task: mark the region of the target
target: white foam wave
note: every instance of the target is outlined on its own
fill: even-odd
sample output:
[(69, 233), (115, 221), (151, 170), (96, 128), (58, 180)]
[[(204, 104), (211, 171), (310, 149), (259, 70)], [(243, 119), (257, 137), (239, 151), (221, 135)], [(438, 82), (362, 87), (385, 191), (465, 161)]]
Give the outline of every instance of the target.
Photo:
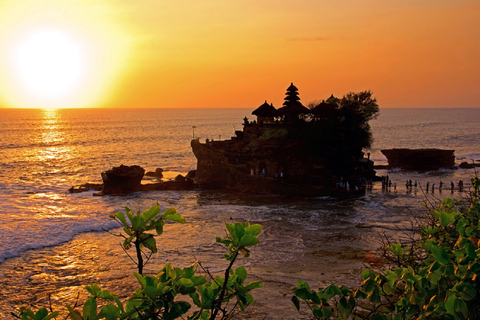
[(26, 251), (31, 250), (40, 249), (57, 245), (70, 241), (77, 235), (87, 232), (96, 232), (106, 230), (108, 230), (119, 227), (118, 223), (112, 220), (105, 219), (105, 222), (101, 223), (100, 221), (86, 221), (82, 223), (72, 223), (69, 225), (60, 225), (56, 224), (49, 226), (43, 226), (43, 237), (35, 236), (29, 236), (30, 231), (24, 231), (22, 232), (18, 230), (11, 234), (4, 234), (4, 237), (10, 238), (3, 245), (4, 250), (0, 254), (0, 263), (9, 258), (15, 257)]

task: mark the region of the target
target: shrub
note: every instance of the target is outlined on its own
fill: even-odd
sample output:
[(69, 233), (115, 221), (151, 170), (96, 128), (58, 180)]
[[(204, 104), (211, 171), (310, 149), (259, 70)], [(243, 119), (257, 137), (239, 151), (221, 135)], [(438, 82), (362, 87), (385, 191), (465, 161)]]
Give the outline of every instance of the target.
[[(311, 289), (307, 283), (299, 281), (292, 300), (296, 308), (300, 310), (302, 300), (308, 306), (316, 319), (346, 319), (350, 317), (363, 319), (480, 319), (480, 221), (480, 204), (475, 192), (472, 198), (461, 201), (455, 201), (447, 197), (439, 206), (428, 213), (428, 223), (419, 226), (419, 239), (411, 244), (398, 243), (387, 245), (386, 255), (392, 263), (388, 269), (376, 271), (369, 269), (362, 272), (361, 288), (357, 290), (342, 286), (331, 285), (316, 291)], [(478, 178), (473, 178), (474, 189), (478, 190)]]
[[(263, 229), (259, 224), (240, 223), (226, 224), (227, 234), (224, 238), (216, 237), (216, 242), (224, 246), (227, 251), (224, 256), (229, 263), (223, 276), (214, 276), (207, 272), (207, 277), (197, 275), (198, 261), (186, 268), (176, 268), (167, 263), (156, 275), (141, 275), (143, 264), (141, 248), (146, 247), (153, 253), (157, 252), (155, 240), (153, 234), (146, 232), (153, 230), (159, 235), (163, 233), (163, 228), (166, 219), (182, 223), (186, 222), (172, 207), (162, 213), (160, 207), (156, 205), (141, 213), (134, 214), (130, 209), (126, 208), (126, 213), (118, 212), (111, 216), (120, 222), (126, 235), (123, 246), (126, 250), (134, 243), (136, 249), (139, 272), (134, 274), (139, 284), (139, 288), (123, 303), (116, 295), (100, 288), (97, 284), (90, 285), (85, 288), (91, 296), (78, 307), (67, 306), (69, 318), (73, 320), (100, 319), (114, 320), (119, 319), (136, 320), (175, 319), (186, 316), (190, 319), (230, 319), (238, 310), (242, 311), (253, 302), (252, 290), (263, 286), (261, 281), (246, 283), (247, 272), (244, 266), (233, 268), (235, 262), (239, 256), (249, 257), (250, 252), (249, 248), (257, 245), (259, 241), (258, 236)], [(29, 308), (21, 307), (17, 317), (26, 320), (47, 320), (55, 318), (59, 312), (42, 308), (35, 312)], [(233, 306), (227, 306), (233, 300)], [(194, 310), (189, 310), (193, 307), (189, 300), (193, 303)]]

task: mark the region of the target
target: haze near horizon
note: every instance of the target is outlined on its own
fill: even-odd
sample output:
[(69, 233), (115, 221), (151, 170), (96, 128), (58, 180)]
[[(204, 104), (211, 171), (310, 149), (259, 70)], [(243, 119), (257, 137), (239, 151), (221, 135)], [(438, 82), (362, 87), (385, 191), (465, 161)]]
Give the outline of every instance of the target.
[(4, 0), (0, 5), (0, 107), (46, 108), (95, 107), (121, 108), (182, 107), (237, 107), (256, 108), (266, 100), (281, 108), (286, 88), (292, 82), (297, 85), (302, 103), (329, 98), (330, 94), (340, 97), (351, 91), (371, 90), (382, 108), (393, 107), (479, 107), (480, 60), (480, 2), (471, 0), (447, 1), (374, 1), (362, 2), (347, 0), (333, 2), (309, 0), (279, 2), (274, 0), (233, 2), (202, 0), (193, 2), (182, 0), (173, 2), (138, 0), (73, 1), (47, 0), (41, 2)]

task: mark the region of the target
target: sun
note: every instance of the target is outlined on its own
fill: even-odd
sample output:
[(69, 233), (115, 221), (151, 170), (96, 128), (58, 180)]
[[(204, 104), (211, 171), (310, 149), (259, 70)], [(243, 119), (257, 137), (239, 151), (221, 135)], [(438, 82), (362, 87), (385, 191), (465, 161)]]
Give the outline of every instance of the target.
[(13, 51), (12, 63), (13, 70), (19, 84), (35, 97), (45, 102), (61, 100), (68, 96), (80, 87), (85, 78), (88, 65), (86, 50), (78, 40), (71, 34), (63, 30), (52, 28), (39, 28), (32, 31), (24, 36), (17, 44)]
[(88, 1), (83, 4), (61, 0), (40, 1), (36, 0), (0, 0), (0, 107), (13, 108), (80, 108), (109, 106), (110, 101), (117, 93), (117, 86), (128, 73), (129, 62), (136, 47), (137, 37), (128, 24), (124, 23), (122, 12), (115, 10), (112, 3), (100, 1)]

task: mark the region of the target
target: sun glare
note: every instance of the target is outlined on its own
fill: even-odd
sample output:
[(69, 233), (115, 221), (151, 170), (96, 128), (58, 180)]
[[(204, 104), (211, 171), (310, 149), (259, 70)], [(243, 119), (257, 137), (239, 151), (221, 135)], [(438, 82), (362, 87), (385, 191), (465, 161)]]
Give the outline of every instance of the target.
[(34, 30), (18, 43), (13, 53), (13, 67), (20, 83), (22, 85), (41, 100), (51, 100), (62, 99), (70, 94), (79, 87), (84, 78), (87, 65), (85, 49), (81, 45), (72, 35), (60, 30), (49, 28)]
[[(110, 14), (108, 3), (92, 2), (81, 6), (60, 0), (49, 0), (50, 5), (40, 5), (34, 0), (24, 0), (27, 2), (9, 1), (0, 3), (0, 107), (29, 108), (60, 108), (93, 107), (101, 106), (114, 92), (115, 86), (121, 77), (130, 54), (130, 48), (133, 38), (120, 22), (118, 14)], [(87, 12), (89, 19), (85, 19)]]

